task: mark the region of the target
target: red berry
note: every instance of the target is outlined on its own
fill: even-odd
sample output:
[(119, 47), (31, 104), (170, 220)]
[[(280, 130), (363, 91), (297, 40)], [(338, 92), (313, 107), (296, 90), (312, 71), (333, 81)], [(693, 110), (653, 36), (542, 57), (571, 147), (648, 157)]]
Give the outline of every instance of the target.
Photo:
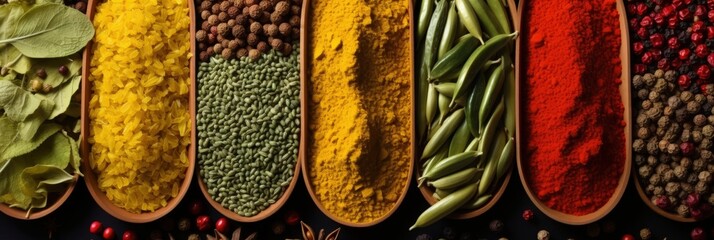
[(633, 43), (633, 51), (638, 55), (642, 54), (644, 49), (644, 44), (641, 42), (637, 42)]
[(660, 33), (651, 34), (649, 38), (654, 48), (659, 48), (663, 46), (664, 44), (664, 38), (662, 34)]
[(647, 68), (644, 64), (635, 64), (635, 73), (638, 74), (644, 74)]
[(653, 21), (651, 17), (647, 16), (644, 16), (640, 21), (640, 26), (644, 28), (650, 27), (652, 25)]
[(215, 225), (215, 229), (220, 232), (225, 234), (226, 233), (230, 230), (230, 224), (229, 220), (224, 217), (220, 217), (216, 222)]
[[(679, 22), (679, 21), (676, 16), (673, 16), (668, 19), (668, 28), (672, 29), (676, 29)], [(210, 33), (209, 36), (210, 38)]]
[(622, 240), (635, 240), (635, 237), (633, 235), (629, 234), (624, 234), (621, 239)]
[(676, 58), (671, 61), (671, 66), (674, 68), (679, 68), (683, 62), (679, 59)]
[(285, 213), (284, 220), (288, 225), (296, 225), (300, 220), (299, 214), (295, 211), (294, 210), (290, 210)]
[(676, 7), (674, 8), (678, 8), (682, 5), (682, 1), (680, 0), (673, 0), (672, 2), (672, 6)]
[(714, 10), (710, 10), (707, 14), (707, 16), (710, 21), (714, 20)]
[(649, 64), (653, 62), (654, 61), (654, 57), (652, 53), (651, 52), (647, 52), (642, 55), (641, 60), (644, 64)]
[(707, 15), (707, 10), (705, 6), (703, 5), (697, 5), (695, 8), (695, 10), (694, 15), (696, 16), (700, 16), (700, 17), (705, 15), (706, 13)]
[(702, 32), (705, 28), (706, 30), (706, 24), (702, 21), (697, 21), (692, 24), (692, 31), (695, 32)]
[[(684, 202), (687, 206), (692, 207), (693, 207), (699, 204), (700, 198), (698, 193), (694, 192), (692, 192), (686, 196), (686, 198)], [(692, 146), (694, 145), (690, 143)], [(684, 144), (683, 142), (682, 145)]]
[(701, 227), (697, 227), (691, 230), (690, 236), (692, 240), (702, 240), (706, 239), (706, 235), (704, 231)]
[(626, 11), (628, 15), (632, 15), (636, 13), (637, 11), (637, 6), (634, 4), (631, 3), (627, 4), (627, 6)]
[[(701, 84), (700, 87), (700, 91), (701, 89), (702, 94), (707, 95), (714, 95), (714, 84), (708, 83), (704, 84)], [(709, 207), (711, 208), (710, 204)]]
[(652, 55), (654, 61), (657, 61), (662, 58), (662, 51), (658, 49), (652, 49), (648, 52)]
[[(678, 86), (679, 84), (680, 88), (685, 89), (689, 88), (689, 87), (691, 83), (691, 79), (685, 74), (683, 74), (678, 77)], [(668, 199), (667, 200), (668, 202)]]
[(137, 238), (136, 233), (130, 230), (128, 230), (124, 232), (122, 236), (122, 240), (137, 240)]
[(653, 17), (654, 22), (659, 26), (662, 26), (665, 22), (665, 18), (662, 14), (658, 13), (656, 13)]
[[(666, 17), (672, 16), (672, 15), (675, 11), (676, 10), (674, 6), (670, 5), (667, 5), (661, 9), (661, 13)], [(636, 6), (635, 9), (636, 11)]]
[(638, 37), (640, 37), (640, 39), (647, 39), (649, 35), (649, 34), (646, 28), (642, 27), (638, 29), (637, 32)]
[(690, 207), (690, 217), (694, 218), (695, 219), (699, 219), (703, 216), (702, 211), (698, 208), (695, 207), (693, 208)]
[(704, 38), (704, 37), (703, 33), (695, 32), (691, 34), (691, 39), (693, 42), (698, 44), (703, 42)]
[(641, 3), (637, 4), (637, 14), (641, 16), (647, 14), (648, 8), (646, 4), (644, 3)]
[(89, 231), (93, 234), (100, 234), (100, 233), (102, 230), (103, 226), (101, 222), (97, 221), (93, 221), (90, 225)]
[(705, 29), (707, 29), (707, 38), (710, 39), (714, 38), (714, 26), (709, 26)]
[(208, 231), (211, 227), (211, 221), (208, 215), (203, 215), (196, 218), (196, 225), (199, 231)]
[[(664, 195), (661, 195), (661, 196), (655, 199), (655, 205), (662, 209), (668, 210), (671, 206), (671, 203), (668, 197)], [(681, 75), (684, 76), (686, 75)]]
[(694, 152), (694, 144), (690, 142), (684, 142), (680, 144), (680, 148), (682, 152), (683, 155), (687, 156)]
[(203, 212), (204, 208), (203, 203), (199, 200), (193, 200), (189, 205), (189, 211), (193, 216), (197, 216), (201, 214)]
[(704, 58), (708, 56), (710, 52), (708, 48), (705, 44), (700, 44), (696, 46), (695, 51), (696, 56), (700, 58)]
[(711, 74), (711, 69), (706, 65), (702, 65), (698, 67), (696, 71), (698, 78), (704, 80), (708, 80)]
[(683, 8), (677, 12), (677, 15), (679, 19), (685, 21), (683, 20), (688, 20), (692, 17), (692, 13), (690, 12), (688, 8)]
[(670, 37), (668, 40), (668, 47), (672, 49), (679, 49), (680, 46), (679, 41), (677, 37)]
[(659, 69), (661, 69), (665, 71), (670, 69), (670, 64), (668, 59), (666, 58), (661, 58), (657, 63), (658, 70)]
[(631, 29), (635, 29), (639, 27), (639, 22), (637, 18), (633, 18), (629, 20), (629, 25)]
[(114, 230), (110, 227), (108, 227), (103, 231), (103, 235), (102, 235), (105, 240), (110, 240), (115, 238), (115, 234)]
[(688, 60), (691, 54), (691, 50), (688, 48), (682, 48), (678, 53), (679, 59), (684, 60)]
[(691, 4), (692, 0), (684, 0), (684, 3), (688, 5)]
[(522, 218), (526, 221), (531, 221), (529, 220), (533, 219), (534, 215), (533, 211), (529, 209), (525, 209), (527, 210), (524, 210), (522, 214)]
[(217, 32), (217, 26), (211, 26), (210, 29), (210, 33), (215, 35), (219, 34)]

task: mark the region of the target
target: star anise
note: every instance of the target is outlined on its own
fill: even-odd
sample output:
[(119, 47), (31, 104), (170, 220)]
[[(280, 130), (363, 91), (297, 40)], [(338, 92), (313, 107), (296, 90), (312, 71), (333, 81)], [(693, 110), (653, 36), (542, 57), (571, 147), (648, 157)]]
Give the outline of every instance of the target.
[(301, 228), (304, 240), (337, 240), (339, 233), (341, 228), (338, 228), (333, 231), (325, 236), (324, 233), (324, 229), (320, 229), (317, 239), (311, 227), (305, 223), (301, 221)]

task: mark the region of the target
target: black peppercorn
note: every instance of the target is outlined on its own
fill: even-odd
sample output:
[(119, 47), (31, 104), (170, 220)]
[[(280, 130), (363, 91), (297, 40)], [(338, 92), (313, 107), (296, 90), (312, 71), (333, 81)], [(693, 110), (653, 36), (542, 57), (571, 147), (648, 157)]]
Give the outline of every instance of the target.
[(63, 65), (61, 65), (58, 69), (58, 71), (61, 75), (66, 76), (69, 74), (69, 70), (67, 66)]

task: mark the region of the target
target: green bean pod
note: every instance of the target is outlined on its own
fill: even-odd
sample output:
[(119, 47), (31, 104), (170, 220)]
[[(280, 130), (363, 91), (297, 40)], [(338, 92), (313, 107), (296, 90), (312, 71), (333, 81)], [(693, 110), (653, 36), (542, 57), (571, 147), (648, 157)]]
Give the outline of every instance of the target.
[(458, 209), (470, 200), (476, 194), (478, 187), (478, 183), (473, 183), (461, 188), (446, 196), (424, 211), (417, 219), (413, 226), (410, 227), (410, 230), (419, 227), (424, 227), (430, 225), (439, 220), (445, 217)]
[(438, 105), (438, 96), (439, 94), (434, 86), (434, 84), (429, 84), (429, 88), (427, 92), (426, 109), (427, 124), (430, 125), (434, 119)]
[(428, 131), (429, 125), (427, 124), (426, 113), (427, 95), (429, 87), (428, 79), (428, 68), (426, 68), (425, 63), (422, 62), (420, 70), (420, 73), (415, 92), (417, 103), (415, 111), (416, 134), (418, 143), (426, 141), (428, 134), (427, 129)]
[(477, 39), (480, 43), (484, 43), (482, 30), (476, 14), (473, 9), (467, 1), (468, 0), (455, 0), (454, 4), (455, 4), (459, 15), (460, 21), (472, 36)]
[(460, 187), (471, 182), (471, 180), (477, 177), (481, 177), (478, 174), (483, 173), (483, 169), (480, 170), (475, 167), (469, 167), (464, 169), (463, 169), (456, 172), (432, 181), (427, 182), (427, 184), (434, 187), (438, 189), (447, 189)]
[(458, 35), (459, 18), (456, 11), (454, 4), (452, 3), (449, 8), (446, 21), (445, 26), (438, 50), (438, 58), (441, 59), (451, 48), (457, 33)]
[(495, 18), (503, 29), (505, 33), (507, 33), (511, 32), (510, 23), (510, 19), (508, 13), (505, 8), (504, 3), (500, 0), (487, 0), (488, 5)]
[[(448, 147), (445, 145), (443, 145), (436, 154), (425, 162), (425, 164), (424, 168), (422, 172), (430, 172), (434, 165), (438, 164), (439, 162), (448, 157)], [(419, 187), (423, 183), (423, 179), (422, 181), (418, 181), (418, 185)]]
[[(463, 67), (458, 78), (454, 92), (454, 99), (459, 98), (465, 94), (468, 89), (469, 89), (474, 78), (478, 72), (488, 60), (507, 45), (512, 42), (515, 37), (517, 36), (518, 32), (514, 32), (514, 33), (506, 35), (505, 34), (496, 36), (488, 40), (485, 44), (474, 51), (466, 62)], [(452, 99), (452, 105), (454, 104)]]
[(425, 1), (421, 1), (421, 5), (419, 15), (418, 24), (418, 41), (422, 41), (424, 39), (430, 20), (431, 17), (435, 7), (435, 1), (431, 0), (427, 0)]
[(481, 138), (477, 137), (473, 139), (466, 148), (465, 151), (478, 151), (478, 147), (480, 142), (480, 139)]
[(443, 94), (439, 94), (438, 103), (440, 114), (438, 124), (441, 125), (448, 114), (450, 109), (449, 104), (451, 100), (451, 98)]
[(486, 120), (490, 115), (495, 103), (501, 96), (504, 80), (505, 82), (504, 70), (504, 66), (506, 61), (502, 61), (500, 65), (496, 68), (489, 78), (483, 97), (480, 103), (478, 114), (479, 129), (483, 129)]
[(479, 72), (475, 85), (472, 89), (466, 104), (464, 107), (465, 113), (465, 117), (467, 125), (472, 135), (479, 136), (480, 132), (479, 125), (479, 107), (486, 89), (487, 81), (485, 76), (483, 72)]
[[(445, 96), (450, 100), (453, 95), (453, 92), (456, 84), (455, 83), (447, 82), (443, 82), (445, 83), (440, 83), (435, 85), (436, 91)], [(447, 105), (448, 107), (448, 102)]]
[(505, 109), (503, 100), (501, 100), (487, 124), (482, 134), (477, 151), (483, 152), (487, 154), (488, 147), (496, 136), (496, 132), (498, 131), (498, 126), (500, 126), (502, 121), (502, 117)]
[(444, 197), (452, 193), (458, 189), (454, 188), (446, 189), (439, 188), (435, 188), (435, 189), (434, 193), (443, 198)]
[(425, 147), (421, 157), (423, 159), (430, 157), (435, 154), (436, 150), (444, 144), (453, 133), (461, 124), (464, 120), (464, 114), (463, 109), (458, 109), (445, 119), (443, 123), (435, 133), (433, 137), (428, 141)]
[[(509, 137), (515, 137), (515, 115), (516, 111), (515, 106), (516, 97), (515, 88), (515, 72), (513, 66), (510, 67), (508, 67), (508, 71), (505, 71), (506, 77), (504, 85), (504, 89), (505, 111), (505, 125)], [(509, 57), (503, 59), (510, 59), (510, 55)]]
[(433, 167), (429, 172), (425, 172), (419, 180), (433, 180), (444, 176), (462, 169), (474, 163), (476, 159), (482, 156), (481, 152), (471, 151), (460, 153), (442, 160), (433, 166)]
[(506, 143), (506, 136), (504, 132), (500, 131), (499, 130), (496, 140), (492, 145), (490, 150), (490, 154), (487, 159), (487, 163), (485, 167), (484, 172), (481, 178), (481, 184), (479, 185), (479, 189), (478, 194), (481, 195), (485, 194), (488, 189), (492, 187), (491, 185), (498, 181), (495, 181), (498, 162), (499, 162), (502, 151)]
[(439, 59), (431, 70), (429, 78), (431, 80), (438, 79), (443, 77), (447, 75), (451, 75), (455, 72), (458, 72), (460, 68), (463, 64), (469, 57), (469, 53), (473, 52), (480, 44), (477, 39), (472, 37), (469, 35), (463, 35), (457, 44), (442, 56)]
[(515, 140), (513, 137), (509, 137), (508, 141), (505, 145), (498, 161), (496, 169), (496, 179), (501, 179), (510, 168), (511, 168), (513, 161), (515, 153)]
[(468, 126), (464, 120), (461, 125), (455, 132), (452, 137), (450, 144), (448, 156), (452, 156), (459, 153), (464, 152), (467, 145), (470, 141), (472, 137)]
[(433, 14), (430, 20), (429, 28), (427, 30), (425, 42), (424, 60), (427, 68), (431, 69), (435, 63), (438, 52), (438, 47), (443, 34), (444, 28), (446, 21), (448, 13), (449, 4), (449, 0), (440, 0), (437, 4)]
[(464, 209), (476, 209), (481, 207), (487, 203), (491, 198), (492, 197), (491, 193), (486, 195), (479, 196), (477, 195), (468, 202), (461, 207)]
[(492, 37), (500, 34), (504, 34), (507, 32), (500, 25), (496, 18), (491, 11), (484, 0), (469, 0), (470, 4), (474, 10), (478, 18), (487, 34)]

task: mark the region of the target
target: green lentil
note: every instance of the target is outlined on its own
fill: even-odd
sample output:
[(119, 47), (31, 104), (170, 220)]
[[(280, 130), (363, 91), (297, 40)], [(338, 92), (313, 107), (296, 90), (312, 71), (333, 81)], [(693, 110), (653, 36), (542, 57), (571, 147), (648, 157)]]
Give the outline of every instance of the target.
[(213, 199), (232, 211), (246, 217), (254, 216), (276, 202), (283, 194), (292, 179), (299, 145), (300, 117), (299, 99), (300, 93), (299, 64), (299, 48), (296, 44), (291, 56), (285, 56), (272, 50), (257, 60), (253, 61), (246, 57), (240, 59), (226, 60), (219, 57), (213, 57), (207, 62), (202, 62), (199, 67), (198, 80), (197, 112), (198, 148), (197, 161), (199, 165), (199, 173), (206, 183), (209, 193)]

